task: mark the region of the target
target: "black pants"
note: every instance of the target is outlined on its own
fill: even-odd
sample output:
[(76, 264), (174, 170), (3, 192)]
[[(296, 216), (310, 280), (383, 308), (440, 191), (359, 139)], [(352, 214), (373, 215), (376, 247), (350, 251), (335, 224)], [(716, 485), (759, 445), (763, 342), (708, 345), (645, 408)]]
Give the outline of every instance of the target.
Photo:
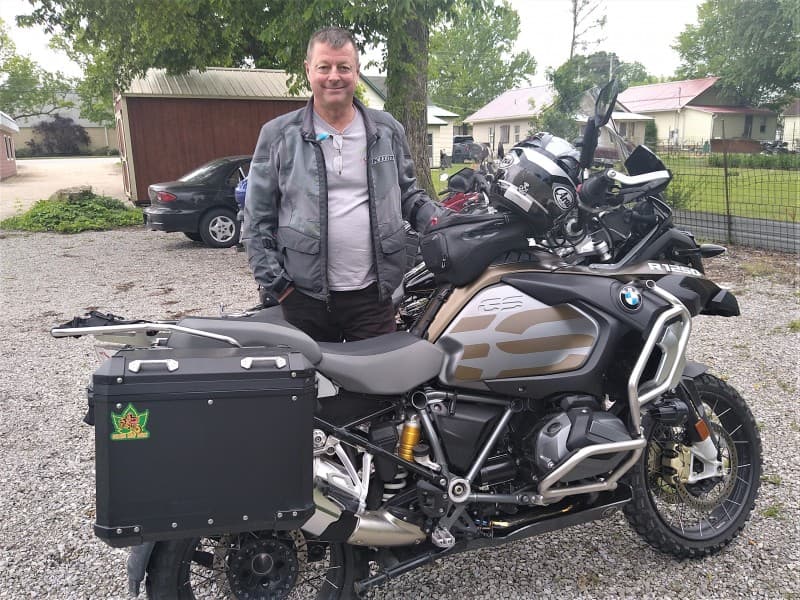
[(286, 297), (281, 304), (285, 319), (317, 341), (328, 342), (357, 341), (396, 331), (396, 325), (392, 301), (379, 302), (377, 284), (373, 283), (365, 289), (353, 291), (331, 291), (330, 303), (313, 298), (295, 290)]

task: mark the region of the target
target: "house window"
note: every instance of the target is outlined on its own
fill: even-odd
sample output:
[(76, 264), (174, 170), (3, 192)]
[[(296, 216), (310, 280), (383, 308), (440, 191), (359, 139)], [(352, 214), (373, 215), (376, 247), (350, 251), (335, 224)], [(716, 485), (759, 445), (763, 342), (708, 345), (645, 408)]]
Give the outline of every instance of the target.
[(752, 134), (753, 119), (753, 115), (745, 115), (744, 130), (742, 136), (745, 138), (750, 138)]
[(508, 125), (501, 125), (500, 130), (500, 138), (499, 142), (507, 144), (509, 142), (509, 138), (510, 126)]
[(619, 134), (624, 137), (628, 136), (627, 129), (627, 123), (623, 122), (621, 122), (618, 127), (619, 129)]
[(515, 124), (514, 129), (514, 142), (517, 143), (520, 141), (520, 126)]
[(759, 132), (763, 134), (764, 133), (766, 132), (767, 117), (766, 116), (762, 116), (759, 128)]
[(4, 141), (7, 159), (11, 160), (14, 156), (13, 155), (13, 142), (10, 136), (4, 136)]

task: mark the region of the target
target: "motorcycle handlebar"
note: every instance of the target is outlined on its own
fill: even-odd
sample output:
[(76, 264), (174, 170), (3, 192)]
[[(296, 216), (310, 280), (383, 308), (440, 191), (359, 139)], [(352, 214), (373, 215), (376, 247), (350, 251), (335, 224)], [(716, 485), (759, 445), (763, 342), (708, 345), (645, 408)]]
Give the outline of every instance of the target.
[(582, 183), (578, 191), (581, 200), (590, 206), (596, 206), (604, 203), (606, 194), (614, 180), (607, 176), (609, 174), (605, 171), (594, 175)]
[(593, 207), (608, 203), (607, 193), (614, 184), (618, 185), (621, 192), (612, 204), (619, 204), (631, 197), (625, 195), (625, 188), (638, 188), (629, 190), (630, 194), (637, 192), (644, 194), (665, 185), (671, 178), (670, 172), (666, 170), (658, 171), (632, 176), (623, 174), (613, 169), (609, 169), (591, 176), (591, 177), (582, 183), (579, 189), (579, 196), (583, 203)]

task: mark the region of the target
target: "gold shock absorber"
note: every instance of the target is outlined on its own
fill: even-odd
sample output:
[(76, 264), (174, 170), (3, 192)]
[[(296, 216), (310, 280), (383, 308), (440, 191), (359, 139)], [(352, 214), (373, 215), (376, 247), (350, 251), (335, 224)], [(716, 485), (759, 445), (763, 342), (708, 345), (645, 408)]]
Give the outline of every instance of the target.
[(404, 423), (400, 439), (398, 451), (399, 456), (405, 460), (409, 461), (413, 461), (413, 449), (419, 441), (421, 436), (421, 431), (419, 419), (417, 415), (411, 415)]

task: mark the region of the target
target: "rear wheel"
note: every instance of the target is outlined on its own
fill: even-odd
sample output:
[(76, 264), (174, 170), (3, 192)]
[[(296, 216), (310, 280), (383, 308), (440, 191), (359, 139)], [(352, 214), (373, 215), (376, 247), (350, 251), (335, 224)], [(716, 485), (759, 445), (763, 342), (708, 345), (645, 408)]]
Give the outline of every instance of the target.
[(222, 208), (217, 208), (209, 211), (203, 216), (200, 222), (199, 234), (206, 245), (217, 248), (225, 248), (233, 246), (238, 242), (240, 229), (240, 225), (233, 211)]
[(220, 537), (187, 539), (157, 543), (147, 569), (146, 589), (151, 600), (174, 599), (184, 600), (195, 599), (302, 600), (339, 600), (353, 597), (354, 558), (352, 548), (343, 544), (316, 542), (305, 538), (300, 530), (291, 532), (279, 532), (267, 531), (225, 535)]
[(693, 457), (684, 426), (672, 427), (657, 422), (648, 433), (648, 445), (640, 460), (625, 477), (633, 491), (633, 500), (626, 507), (624, 512), (631, 526), (654, 548), (681, 558), (706, 556), (717, 552), (737, 536), (748, 519), (757, 496), (760, 482), (762, 454), (761, 441), (754, 419), (747, 405), (735, 389), (711, 375), (704, 374), (694, 380), (711, 428), (718, 441), (718, 460), (723, 464), (719, 476), (696, 480), (696, 476), (702, 471), (701, 461)]

